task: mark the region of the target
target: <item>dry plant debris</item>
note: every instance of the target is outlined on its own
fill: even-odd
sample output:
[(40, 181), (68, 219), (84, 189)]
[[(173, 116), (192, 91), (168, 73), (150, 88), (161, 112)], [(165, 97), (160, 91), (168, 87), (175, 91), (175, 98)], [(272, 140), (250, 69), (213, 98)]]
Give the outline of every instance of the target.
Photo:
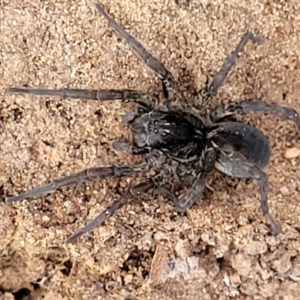
[[(78, 244), (66, 247), (63, 242), (67, 236), (97, 214), (118, 193), (129, 187), (130, 182), (99, 182), (84, 184), (43, 199), (13, 207), (0, 203), (0, 299), (144, 299), (286, 299), (300, 299), (299, 266), (300, 233), (299, 190), (299, 137), (292, 124), (269, 117), (242, 118), (260, 128), (269, 137), (273, 155), (268, 168), (270, 208), (283, 226), (283, 234), (277, 237), (271, 236), (265, 221), (258, 212), (256, 184), (228, 178), (216, 172), (213, 179), (213, 191), (207, 191), (206, 196), (183, 217), (179, 216), (171, 205), (154, 196), (141, 202), (135, 201), (108, 220), (105, 224)], [(5, 0), (0, 3), (0, 72), (1, 78), (0, 121), (1, 125), (0, 146), (1, 163), (0, 192), (3, 196), (20, 189), (24, 190), (62, 175), (73, 173), (87, 167), (135, 159), (111, 150), (110, 141), (128, 134), (119, 124), (119, 118), (127, 109), (117, 102), (100, 105), (94, 102), (47, 100), (5, 94), (7, 86), (27, 84), (31, 86), (110, 88), (141, 88), (152, 91), (160, 87), (158, 82), (97, 15), (92, 1), (50, 1)], [(261, 46), (249, 45), (213, 104), (242, 99), (261, 98), (292, 107), (299, 111), (300, 3), (293, 1), (262, 2), (258, 1), (158, 1), (103, 1), (103, 4), (115, 18), (132, 33), (179, 78), (180, 87), (188, 102), (194, 92), (193, 87), (201, 88), (248, 28), (265, 39)], [(147, 283), (155, 264), (155, 255), (158, 245), (162, 245), (169, 264), (176, 262), (180, 269), (174, 276), (165, 275), (163, 284), (153, 287)], [(197, 262), (193, 276), (184, 276), (183, 261)]]

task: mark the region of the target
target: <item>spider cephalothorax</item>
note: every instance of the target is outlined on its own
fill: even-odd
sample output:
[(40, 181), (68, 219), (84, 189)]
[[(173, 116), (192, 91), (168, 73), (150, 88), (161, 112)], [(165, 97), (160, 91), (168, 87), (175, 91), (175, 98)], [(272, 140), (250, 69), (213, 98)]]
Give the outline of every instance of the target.
[(206, 129), (202, 120), (193, 116), (194, 115), (178, 110), (173, 112), (158, 110), (154, 110), (142, 114), (136, 117), (132, 122), (134, 135), (134, 141), (137, 147), (141, 148), (146, 147), (153, 149), (161, 150), (165, 155), (179, 161), (188, 161), (195, 160), (203, 150), (206, 143)]
[[(228, 175), (240, 178), (257, 179), (260, 190), (262, 212), (269, 222), (275, 234), (281, 233), (281, 228), (269, 214), (267, 196), (267, 176), (262, 170), (267, 165), (270, 155), (270, 150), (267, 138), (256, 128), (241, 122), (226, 122), (224, 118), (235, 114), (260, 113), (267, 113), (276, 115), (284, 119), (294, 121), (300, 129), (300, 118), (295, 110), (258, 100), (248, 100), (240, 102), (232, 102), (224, 106), (220, 106), (207, 115), (200, 110), (215, 95), (238, 58), (238, 53), (242, 51), (249, 40), (260, 42), (259, 38), (247, 31), (234, 51), (226, 58), (225, 62), (209, 84), (196, 94), (193, 105), (185, 108), (180, 105), (180, 94), (172, 74), (137, 41), (110, 17), (99, 4), (95, 4), (98, 12), (107, 20), (109, 24), (128, 44), (135, 53), (155, 72), (162, 82), (164, 98), (160, 105), (157, 97), (147, 93), (135, 90), (93, 90), (63, 89), (59, 90), (43, 89), (19, 88), (12, 87), (7, 90), (12, 93), (24, 93), (37, 95), (58, 96), (64, 98), (77, 98), (102, 101), (107, 100), (119, 100), (136, 103), (138, 106), (123, 117), (123, 123), (130, 126), (133, 133), (132, 143), (117, 141), (112, 144), (118, 150), (138, 155), (145, 155), (144, 159), (131, 165), (103, 167), (87, 169), (76, 174), (61, 178), (50, 183), (6, 199), (8, 204), (28, 198), (32, 198), (79, 182), (86, 179), (97, 179), (118, 178), (143, 174), (152, 169), (156, 169), (156, 174), (132, 188), (130, 193), (122, 197), (111, 204), (100, 214), (82, 229), (68, 238), (66, 243), (71, 243), (83, 234), (92, 230), (120, 207), (126, 203), (135, 195), (148, 192), (155, 189), (172, 201), (179, 211), (185, 211), (201, 197), (206, 185), (207, 178), (212, 171), (216, 169)], [(187, 191), (178, 198), (167, 189), (167, 185), (171, 178), (189, 187)]]

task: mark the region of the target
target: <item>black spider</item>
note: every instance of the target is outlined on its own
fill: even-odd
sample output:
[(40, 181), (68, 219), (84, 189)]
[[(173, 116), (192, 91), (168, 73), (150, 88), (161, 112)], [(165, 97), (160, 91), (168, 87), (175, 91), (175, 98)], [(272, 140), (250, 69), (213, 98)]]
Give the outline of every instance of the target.
[[(219, 107), (208, 114), (201, 113), (201, 108), (215, 95), (238, 58), (238, 53), (242, 51), (249, 40), (260, 43), (260, 39), (249, 32), (245, 34), (236, 48), (226, 59), (220, 71), (216, 73), (210, 84), (196, 94), (193, 105), (183, 108), (178, 101), (181, 97), (178, 91), (177, 85), (171, 73), (136, 40), (111, 18), (107, 14), (99, 4), (95, 4), (97, 10), (106, 19), (108, 23), (127, 43), (134, 52), (155, 72), (162, 82), (164, 94), (163, 104), (158, 104), (158, 100), (155, 96), (136, 90), (124, 90), (46, 89), (17, 88), (13, 87), (7, 90), (12, 93), (24, 93), (36, 95), (58, 96), (64, 98), (78, 98), (102, 101), (119, 99), (125, 102), (133, 102), (140, 105), (123, 116), (123, 123), (131, 126), (133, 133), (133, 139), (132, 143), (117, 141), (112, 145), (119, 150), (138, 155), (146, 155), (141, 162), (125, 166), (113, 166), (88, 169), (73, 175), (56, 180), (50, 183), (6, 199), (7, 204), (38, 196), (87, 179), (99, 179), (129, 177), (143, 174), (156, 167), (156, 175), (141, 183), (134, 186), (128, 194), (113, 202), (99, 215), (82, 229), (68, 238), (66, 242), (70, 244), (83, 234), (92, 230), (98, 225), (102, 223), (119, 208), (137, 195), (151, 191), (156, 190), (172, 201), (179, 211), (184, 212), (201, 197), (206, 185), (207, 178), (214, 168), (228, 175), (240, 178), (257, 179), (260, 188), (262, 213), (270, 223), (275, 234), (281, 233), (281, 229), (269, 213), (267, 199), (267, 175), (261, 170), (267, 165), (270, 155), (269, 143), (264, 135), (256, 128), (241, 122), (221, 122), (224, 118), (238, 113), (242, 114), (253, 113), (267, 113), (276, 115), (284, 119), (293, 120), (300, 129), (300, 118), (295, 110), (257, 100), (250, 100), (239, 102), (232, 102), (224, 106)], [(189, 188), (179, 199), (166, 188), (172, 177)]]

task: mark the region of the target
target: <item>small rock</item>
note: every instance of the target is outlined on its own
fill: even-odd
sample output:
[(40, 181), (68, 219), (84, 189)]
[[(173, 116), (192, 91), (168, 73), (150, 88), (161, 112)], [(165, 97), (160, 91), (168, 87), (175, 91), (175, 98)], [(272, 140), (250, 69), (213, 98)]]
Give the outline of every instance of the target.
[(124, 278), (124, 283), (127, 284), (131, 283), (133, 279), (133, 275), (131, 274), (127, 274)]
[(43, 222), (44, 222), (48, 223), (50, 220), (49, 216), (45, 215), (43, 216), (42, 217)]
[(258, 288), (257, 284), (253, 279), (249, 279), (249, 280), (244, 281), (240, 286), (239, 290), (244, 294), (247, 296), (250, 296), (252, 300), (253, 299), (255, 294), (257, 294)]
[(286, 196), (287, 195), (289, 194), (289, 190), (286, 186), (282, 186), (280, 189), (281, 194)]
[(180, 239), (175, 246), (175, 252), (178, 257), (187, 257), (188, 255), (188, 240), (184, 240)]
[(294, 147), (292, 148), (290, 148), (286, 150), (285, 155), (286, 158), (291, 159), (298, 157), (300, 154), (300, 150), (298, 148)]
[(253, 256), (267, 252), (268, 248), (265, 242), (259, 241), (253, 241), (244, 246), (244, 253), (249, 255), (252, 256)]
[(292, 265), (291, 258), (292, 254), (289, 252), (287, 252), (283, 254), (279, 259), (274, 261), (273, 266), (276, 270), (278, 273), (283, 274), (287, 273), (290, 269), (291, 271)]
[(36, 242), (36, 238), (32, 237), (28, 237), (27, 240), (27, 242), (31, 244), (32, 245), (34, 245)]
[(299, 277), (300, 275), (300, 258), (298, 255), (292, 262), (292, 275)]
[(151, 286), (154, 287), (165, 280), (166, 278), (169, 267), (167, 253), (165, 249), (164, 250), (164, 246), (159, 244), (158, 246), (157, 244), (156, 250), (151, 263), (151, 267), (149, 277)]
[(247, 278), (249, 274), (254, 268), (254, 264), (252, 261), (251, 257), (247, 255), (240, 253), (236, 253), (238, 254), (233, 255), (231, 260), (231, 264), (234, 269), (238, 272), (238, 274), (246, 278)]
[(241, 283), (241, 279), (239, 274), (237, 273), (239, 272), (230, 272), (225, 274), (224, 280), (223, 280), (228, 287), (238, 287)]
[[(156, 241), (168, 241), (168, 238), (167, 234), (161, 231), (157, 231), (153, 236), (153, 239)], [(151, 238), (148, 239), (151, 241)]]

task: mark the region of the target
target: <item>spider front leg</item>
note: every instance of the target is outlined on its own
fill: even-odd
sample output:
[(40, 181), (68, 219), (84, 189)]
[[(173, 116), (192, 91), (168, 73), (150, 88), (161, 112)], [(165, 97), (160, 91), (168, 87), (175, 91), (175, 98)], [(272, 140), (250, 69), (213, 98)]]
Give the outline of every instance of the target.
[(150, 180), (143, 182), (133, 187), (129, 193), (121, 198), (116, 200), (111, 204), (95, 218), (91, 221), (84, 227), (77, 232), (72, 235), (66, 240), (66, 244), (68, 244), (72, 243), (80, 237), (86, 233), (90, 232), (98, 226), (99, 226), (110, 216), (114, 214), (114, 212), (130, 201), (133, 197), (134, 196), (139, 195), (143, 193), (147, 193), (149, 191), (154, 188), (153, 184), (154, 183)]
[(203, 107), (210, 99), (216, 95), (219, 89), (223, 84), (228, 74), (231, 70), (239, 57), (239, 53), (243, 51), (247, 43), (251, 40), (256, 43), (261, 43), (261, 38), (254, 36), (251, 32), (247, 31), (242, 38), (234, 51), (231, 52), (226, 59), (220, 70), (215, 74), (210, 84), (209, 84), (197, 93), (194, 99), (194, 105), (199, 108)]
[(275, 221), (269, 212), (268, 204), (267, 191), (267, 175), (254, 164), (250, 162), (241, 154), (237, 152), (234, 152), (229, 155), (221, 155), (218, 159), (215, 164), (216, 169), (228, 175), (233, 176), (239, 178), (249, 178), (256, 179), (259, 185), (260, 190), (261, 202), (261, 206), (263, 214), (270, 224), (273, 231), (276, 235), (282, 232), (281, 228)]
[(87, 224), (87, 225), (77, 232), (69, 237), (66, 241), (67, 244), (72, 243), (81, 236), (86, 233), (92, 231), (96, 227), (100, 225), (110, 216), (114, 214), (114, 212), (130, 201), (134, 197), (143, 194), (147, 193), (152, 190), (157, 189), (159, 190), (161, 186), (165, 184), (168, 180), (170, 175), (167, 168), (163, 167), (156, 173), (156, 175), (148, 180), (134, 186), (128, 194), (116, 200), (111, 204), (95, 218)]
[(138, 104), (144, 107), (146, 110), (151, 110), (158, 105), (158, 99), (154, 96), (140, 91), (127, 89), (120, 90), (112, 89), (103, 89), (99, 90), (85, 89), (68, 89), (70, 88), (62, 89), (47, 89), (25, 88), (11, 87), (6, 90), (10, 93), (21, 94), (29, 94), (41, 96), (52, 96), (59, 97), (63, 99), (81, 99), (103, 101), (117, 100), (121, 100), (126, 103), (129, 102), (133, 102)]
[(174, 78), (170, 71), (156, 58), (151, 55), (143, 46), (140, 42), (139, 42), (131, 35), (121, 26), (113, 19), (106, 13), (99, 3), (95, 3), (96, 8), (101, 15), (108, 21), (108, 25), (112, 28), (124, 39), (131, 49), (139, 58), (145, 62), (147, 66), (155, 72), (162, 81), (165, 94), (165, 100), (167, 105), (169, 106), (171, 102), (175, 101), (178, 94), (178, 88)]
[(133, 146), (129, 143), (117, 140), (113, 142), (112, 145), (115, 150), (129, 154), (136, 155), (141, 155), (148, 154), (150, 151), (150, 149), (144, 148), (138, 148)]
[[(206, 186), (206, 181), (209, 174), (213, 171), (216, 159), (217, 154), (217, 150), (210, 146), (207, 146), (202, 152), (199, 163), (199, 168), (197, 176), (191, 187), (182, 197), (178, 198), (174, 195), (164, 188), (160, 188), (159, 191), (164, 195), (170, 200), (171, 200), (177, 209), (181, 212), (185, 212), (189, 208), (199, 199), (201, 199), (204, 190)], [(185, 176), (183, 173), (182, 175), (184, 178)]]
[(21, 201), (27, 198), (32, 198), (37, 197), (44, 194), (58, 190), (63, 187), (70, 186), (85, 180), (94, 180), (112, 178), (133, 177), (141, 173), (144, 173), (150, 170), (154, 165), (155, 161), (153, 158), (148, 160), (131, 165), (125, 166), (116, 166), (95, 168), (91, 168), (69, 176), (54, 180), (53, 182), (41, 186), (27, 191), (16, 196), (10, 197), (5, 199), (6, 204), (10, 204)]
[(223, 106), (221, 106), (212, 111), (210, 115), (212, 121), (216, 123), (224, 117), (229, 116), (236, 114), (252, 114), (257, 113), (272, 114), (277, 116), (284, 120), (290, 120), (296, 123), (296, 124), (300, 130), (300, 120), (299, 115), (295, 109), (280, 106), (274, 103), (267, 103), (263, 101), (257, 100), (245, 100), (247, 101), (229, 103)]

